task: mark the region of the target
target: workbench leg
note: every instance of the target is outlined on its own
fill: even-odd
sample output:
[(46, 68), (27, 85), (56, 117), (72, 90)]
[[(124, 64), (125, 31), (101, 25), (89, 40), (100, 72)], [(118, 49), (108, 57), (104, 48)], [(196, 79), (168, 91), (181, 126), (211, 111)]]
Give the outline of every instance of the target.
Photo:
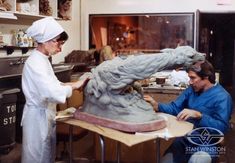
[(156, 138), (156, 162), (159, 163), (160, 163), (160, 139), (158, 138)]
[(117, 142), (116, 147), (116, 155), (117, 163), (120, 163), (120, 150), (121, 146), (120, 142)]
[(104, 137), (101, 135), (99, 135), (99, 137), (101, 148), (101, 163), (104, 163), (105, 159), (105, 148)]
[(69, 125), (69, 152), (70, 150), (69, 155), (69, 163), (72, 163), (73, 161), (73, 126), (71, 125)]

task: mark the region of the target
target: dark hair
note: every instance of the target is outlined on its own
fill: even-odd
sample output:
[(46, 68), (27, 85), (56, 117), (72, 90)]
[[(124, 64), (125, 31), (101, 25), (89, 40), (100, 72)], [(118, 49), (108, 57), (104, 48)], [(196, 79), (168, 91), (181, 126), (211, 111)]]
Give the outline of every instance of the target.
[(69, 37), (67, 33), (64, 31), (59, 35), (59, 36), (57, 40), (58, 41), (67, 41)]
[(202, 62), (198, 62), (192, 65), (187, 68), (187, 72), (192, 71), (196, 73), (197, 75), (203, 79), (206, 79), (204, 78), (208, 77), (208, 80), (212, 83), (214, 84), (215, 82), (215, 73), (214, 68), (211, 63), (206, 60)]
[(66, 3), (68, 1), (72, 1), (70, 0), (59, 0), (59, 3), (62, 4)]

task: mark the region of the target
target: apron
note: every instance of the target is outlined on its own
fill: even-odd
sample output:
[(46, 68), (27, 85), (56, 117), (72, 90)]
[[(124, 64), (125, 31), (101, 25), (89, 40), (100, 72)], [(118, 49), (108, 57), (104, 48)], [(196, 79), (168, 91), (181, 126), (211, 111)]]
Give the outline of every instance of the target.
[(55, 159), (56, 137), (56, 123), (54, 120), (56, 112), (55, 109), (56, 104), (50, 104), (46, 107), (47, 106), (39, 106), (29, 105), (25, 104), (24, 110), (21, 123), (23, 127), (23, 132), (22, 159), (22, 163), (54, 163)]

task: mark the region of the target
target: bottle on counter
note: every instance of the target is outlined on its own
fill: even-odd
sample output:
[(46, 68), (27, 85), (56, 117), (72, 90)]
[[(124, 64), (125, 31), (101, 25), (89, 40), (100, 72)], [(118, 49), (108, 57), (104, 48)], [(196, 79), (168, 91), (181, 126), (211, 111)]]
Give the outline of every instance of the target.
[(18, 46), (17, 35), (15, 30), (13, 30), (11, 31), (12, 35), (12, 40), (11, 43), (12, 41), (12, 46)]
[(29, 47), (29, 40), (27, 35), (26, 34), (25, 32), (22, 38), (23, 42), (22, 47)]
[(17, 46), (22, 47), (24, 43), (23, 40), (24, 33), (22, 29), (19, 29), (17, 35)]
[(32, 37), (28, 37), (28, 47), (33, 47), (33, 38)]

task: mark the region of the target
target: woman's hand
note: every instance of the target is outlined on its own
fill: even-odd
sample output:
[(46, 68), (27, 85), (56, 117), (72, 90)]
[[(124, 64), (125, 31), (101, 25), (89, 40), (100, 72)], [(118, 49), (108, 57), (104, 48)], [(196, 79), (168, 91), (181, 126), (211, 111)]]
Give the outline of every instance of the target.
[(90, 79), (88, 78), (84, 78), (86, 79), (78, 80), (78, 81), (73, 83), (72, 85), (73, 89), (79, 89), (79, 90), (84, 88)]
[(153, 106), (153, 110), (156, 112), (158, 112), (158, 103), (153, 99), (154, 98), (149, 95), (144, 95), (144, 100), (148, 102)]
[(179, 120), (183, 120), (184, 121), (190, 118), (200, 119), (202, 116), (203, 115), (199, 112), (195, 110), (189, 109), (184, 109), (177, 115), (177, 119)]
[(63, 85), (70, 85), (74, 91), (74, 89), (79, 89), (80, 90), (84, 88), (90, 79), (88, 76), (87, 78), (85, 78), (81, 80), (79, 80), (75, 82), (61, 83)]

